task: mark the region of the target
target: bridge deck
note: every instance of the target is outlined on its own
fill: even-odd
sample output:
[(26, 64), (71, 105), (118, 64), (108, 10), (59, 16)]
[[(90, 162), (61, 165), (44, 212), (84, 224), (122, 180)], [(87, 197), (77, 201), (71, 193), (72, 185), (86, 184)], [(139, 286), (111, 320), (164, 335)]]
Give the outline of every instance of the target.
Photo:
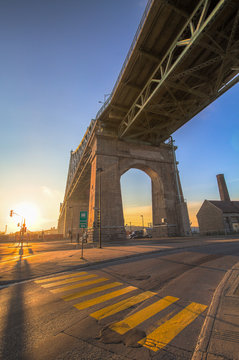
[(111, 133), (121, 137), (154, 144), (158, 144), (168, 138), (172, 133), (238, 81), (238, 78), (229, 85), (228, 81), (238, 73), (239, 38), (238, 11), (239, 5), (237, 1), (216, 0), (212, 1), (161, 1), (152, 1), (152, 3), (140, 34), (117, 85), (114, 90), (108, 105), (99, 117), (105, 132)]

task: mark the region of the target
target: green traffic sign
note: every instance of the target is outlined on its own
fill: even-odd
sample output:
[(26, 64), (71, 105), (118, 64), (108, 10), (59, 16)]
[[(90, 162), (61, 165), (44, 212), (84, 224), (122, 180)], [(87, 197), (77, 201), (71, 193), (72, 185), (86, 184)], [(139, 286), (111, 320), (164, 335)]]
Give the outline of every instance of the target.
[(83, 228), (87, 228), (87, 223), (86, 222), (84, 223), (80, 223), (80, 226), (78, 227)]
[(82, 228), (87, 228), (87, 226), (88, 212), (86, 211), (80, 211), (80, 220), (79, 227)]
[(80, 222), (83, 221), (84, 222), (85, 221), (86, 223), (88, 216), (88, 212), (86, 211), (81, 211), (80, 214)]

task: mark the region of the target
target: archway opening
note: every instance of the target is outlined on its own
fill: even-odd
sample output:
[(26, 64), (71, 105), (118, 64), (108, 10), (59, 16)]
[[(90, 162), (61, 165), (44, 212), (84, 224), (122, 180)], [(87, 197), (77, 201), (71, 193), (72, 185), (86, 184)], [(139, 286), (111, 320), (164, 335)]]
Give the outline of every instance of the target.
[(124, 218), (125, 227), (127, 233), (145, 228), (152, 228), (152, 197), (151, 178), (144, 171), (133, 168), (123, 174), (120, 179)]

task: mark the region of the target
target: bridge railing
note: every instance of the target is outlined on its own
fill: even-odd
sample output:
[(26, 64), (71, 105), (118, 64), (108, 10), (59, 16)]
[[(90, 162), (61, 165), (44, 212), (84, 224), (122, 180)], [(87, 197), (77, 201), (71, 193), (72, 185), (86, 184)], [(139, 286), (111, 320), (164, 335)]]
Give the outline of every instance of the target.
[(127, 64), (130, 57), (134, 49), (136, 43), (139, 37), (141, 31), (143, 27), (145, 20), (146, 19), (152, 4), (155, 1), (153, 0), (148, 0), (146, 7), (134, 37), (129, 50), (126, 57), (122, 67), (115, 84), (112, 91), (110, 95), (104, 103), (98, 112), (97, 111), (96, 119), (98, 119), (110, 102), (115, 91), (120, 81)]
[(69, 187), (74, 177), (74, 175), (81, 160), (83, 155), (89, 139), (94, 129), (94, 124), (95, 126), (96, 120), (92, 119), (90, 124), (86, 131), (84, 136), (81, 142), (75, 151), (71, 151), (71, 154), (69, 167), (67, 181), (65, 194), (66, 196)]

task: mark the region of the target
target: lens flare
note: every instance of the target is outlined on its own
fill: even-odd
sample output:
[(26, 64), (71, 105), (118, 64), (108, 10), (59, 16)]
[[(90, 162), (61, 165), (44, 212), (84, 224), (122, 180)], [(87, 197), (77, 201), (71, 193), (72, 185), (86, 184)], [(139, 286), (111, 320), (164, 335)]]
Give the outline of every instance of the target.
[[(14, 210), (14, 212), (25, 218), (26, 222), (26, 226), (29, 227), (36, 225), (37, 222), (39, 217), (39, 210), (35, 204), (28, 202), (23, 202), (15, 205)], [(20, 222), (20, 217), (19, 220)]]

